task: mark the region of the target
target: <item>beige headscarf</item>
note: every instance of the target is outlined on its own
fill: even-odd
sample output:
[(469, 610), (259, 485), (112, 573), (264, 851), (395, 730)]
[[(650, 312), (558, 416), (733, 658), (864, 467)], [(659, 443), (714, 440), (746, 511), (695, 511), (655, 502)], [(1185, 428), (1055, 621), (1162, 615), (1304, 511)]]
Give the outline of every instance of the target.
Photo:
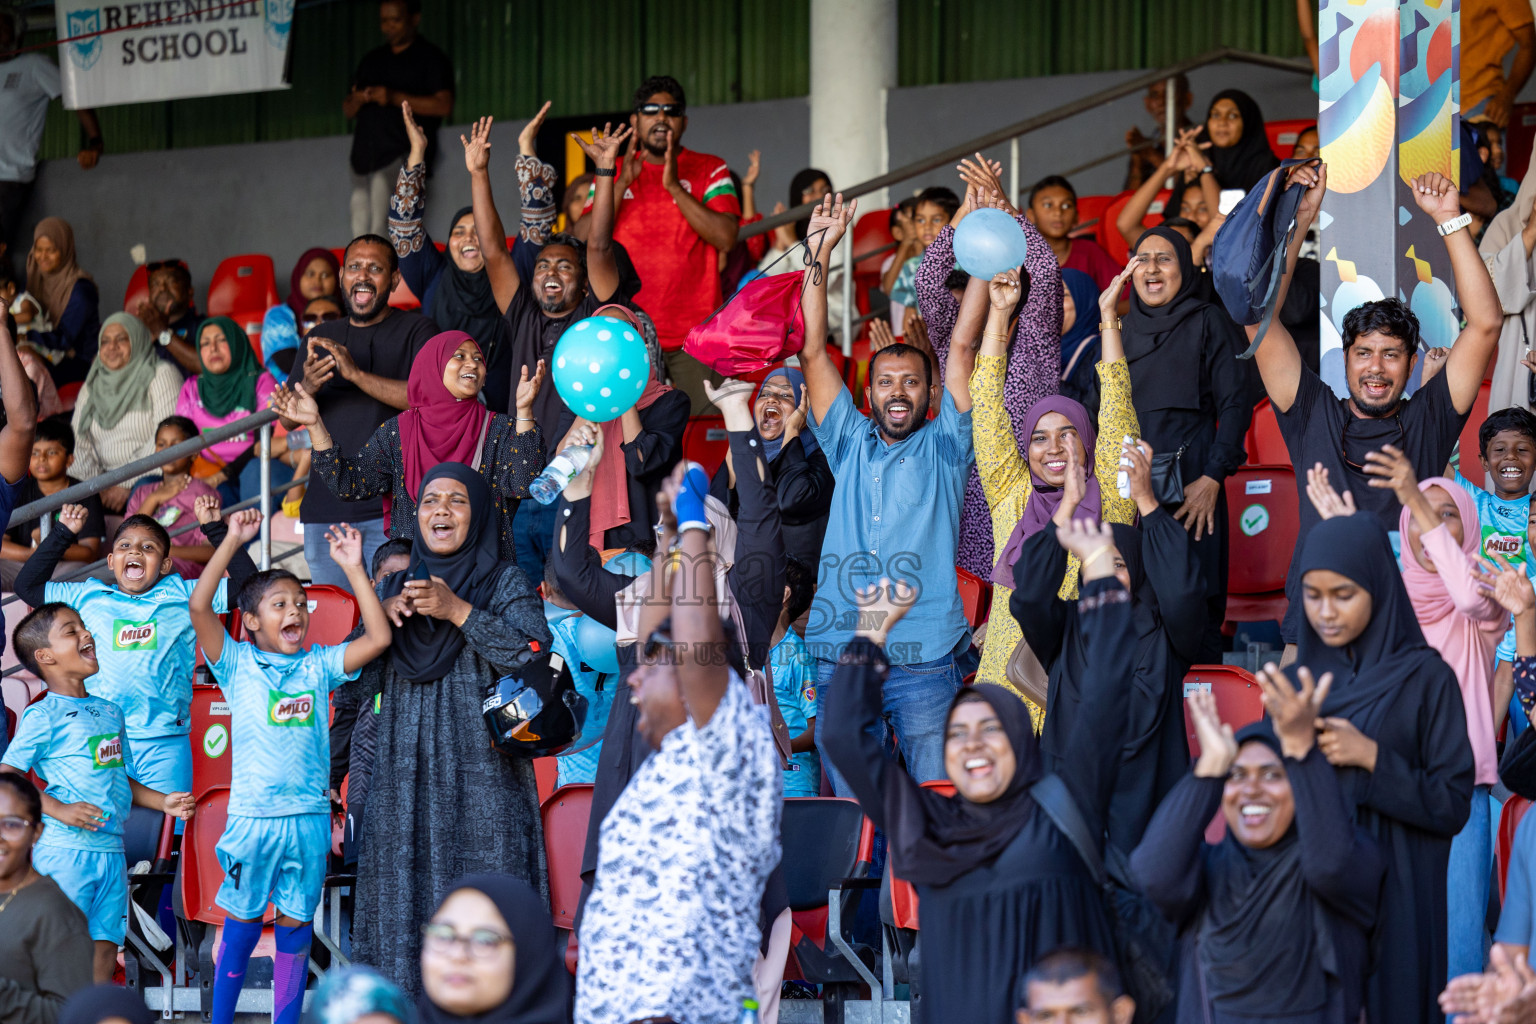
[[(1536, 159), (1532, 159), (1512, 205), (1499, 213), (1491, 220), (1479, 245), (1479, 252), (1485, 261), (1491, 261), (1514, 238), (1521, 233), (1536, 204)], [(1536, 147), (1533, 147), (1533, 157), (1536, 157)]]
[(62, 317), (76, 283), (81, 280), (91, 280), (90, 275), (81, 270), (76, 263), (74, 235), (71, 226), (60, 217), (47, 217), (38, 223), (34, 231), (34, 242), (46, 236), (60, 252), (60, 262), (57, 270), (46, 275), (39, 267), (34, 256), (29, 252), (27, 263), (27, 290), (43, 304), (52, 320), (57, 326)]

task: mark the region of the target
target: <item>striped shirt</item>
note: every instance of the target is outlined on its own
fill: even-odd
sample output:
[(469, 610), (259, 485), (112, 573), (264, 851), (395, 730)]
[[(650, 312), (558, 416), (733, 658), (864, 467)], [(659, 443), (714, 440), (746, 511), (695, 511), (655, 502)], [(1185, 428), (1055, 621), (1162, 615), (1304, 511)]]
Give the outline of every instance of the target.
[(174, 413), (183, 379), (176, 365), (160, 360), (149, 389), (149, 408), (129, 411), (118, 423), (109, 426), (95, 420), (88, 429), (81, 429), (81, 412), (87, 404), (89, 385), (82, 386), (76, 402), (72, 423), (76, 436), (75, 458), (70, 470), (71, 475), (83, 480), (120, 467), (154, 452), (157, 427), (162, 420)]

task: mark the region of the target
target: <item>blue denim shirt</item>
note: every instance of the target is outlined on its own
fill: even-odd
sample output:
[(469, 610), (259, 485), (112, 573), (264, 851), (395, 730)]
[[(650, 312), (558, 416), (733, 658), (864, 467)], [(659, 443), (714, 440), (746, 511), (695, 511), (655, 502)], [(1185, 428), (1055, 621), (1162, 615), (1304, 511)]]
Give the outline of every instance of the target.
[(957, 585), (955, 569), (962, 502), (974, 455), (970, 412), (960, 413), (946, 389), (936, 417), (896, 444), (884, 442), (874, 421), (857, 410), (847, 389), (842, 390), (821, 423), (808, 416), (811, 429), (829, 461), (836, 484), (820, 560), (817, 592), (806, 631), (806, 642), (815, 658), (834, 662), (855, 631), (858, 615), (853, 593), (885, 576), (918, 586), (917, 605), (889, 633), (886, 651), (891, 664), (910, 665), (940, 659), (954, 649), (968, 629)]

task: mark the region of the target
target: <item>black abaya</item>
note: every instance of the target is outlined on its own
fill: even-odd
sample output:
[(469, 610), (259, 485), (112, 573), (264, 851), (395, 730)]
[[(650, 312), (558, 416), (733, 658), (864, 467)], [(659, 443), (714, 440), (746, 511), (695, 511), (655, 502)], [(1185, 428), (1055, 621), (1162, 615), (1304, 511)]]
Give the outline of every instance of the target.
[[(1131, 679), (1114, 697), (1123, 707), (1126, 723), (1118, 776), (1108, 815), (1108, 842), (1127, 854), (1136, 846), (1157, 805), (1188, 770), (1189, 758), (1182, 707), (1182, 679), (1199, 652), (1206, 626), (1204, 584), (1185, 529), (1165, 510), (1158, 509), (1142, 519), (1140, 528), (1114, 525), (1116, 541), (1131, 577), (1135, 637)], [(1049, 530), (1028, 538), (1017, 563), (1010, 612), (1022, 627), (1024, 638), (1049, 673), (1046, 713), (1040, 744), (1047, 770), (1061, 771), (1080, 717), (1096, 718), (1097, 710), (1085, 699), (1091, 658), (1076, 603), (1060, 600), (1058, 583), (1067, 570), (1067, 555)]]
[[(1003, 851), (961, 872), (948, 884), (917, 884), (921, 902), (923, 954), (918, 968), (930, 1020), (1010, 1024), (1013, 1020), (1012, 985), (1041, 956), (1062, 945), (1085, 947), (1114, 958), (1117, 951), (1101, 894), (1072, 844), (1034, 805)], [(977, 808), (958, 796), (947, 798), (922, 788), (889, 758), (878, 738), (885, 662), (883, 654), (865, 639), (853, 640), (830, 686), (827, 749), (868, 816), (890, 834), (895, 852), (891, 870), (902, 875), (901, 849), (923, 847), (911, 830), (927, 829), (929, 849), (939, 845)], [(1114, 696), (1132, 670), (1134, 641), (1130, 600), (1117, 580), (1087, 582), (1078, 608), (1093, 660), (1086, 675), (1086, 698), (1104, 712), (1095, 718), (1081, 716), (1060, 774), (1093, 833), (1101, 835), (1115, 779), (1124, 717)], [(1014, 752), (1020, 771), (1039, 760), (1032, 749), (1017, 749), (1034, 742), (1027, 730)], [(945, 868), (929, 855), (908, 870), (929, 874)], [(976, 845), (962, 834), (952, 846)], [(954, 849), (952, 861), (974, 850)]]
[(1372, 619), (1363, 633), (1345, 648), (1328, 647), (1302, 614), (1296, 667), (1307, 666), (1317, 677), (1332, 671), (1335, 680), (1323, 709), (1324, 717), (1344, 717), (1378, 745), (1374, 772), (1355, 767), (1339, 768), (1340, 780), (1359, 824), (1375, 838), (1387, 867), (1375, 940), (1375, 971), (1367, 983), (1366, 1002), (1369, 1021), (1431, 1024), (1445, 1019), (1437, 1004), (1447, 973), (1447, 871), (1451, 842), (1468, 820), (1474, 785), (1474, 765), (1460, 689), (1453, 671), (1423, 639), (1383, 526), (1370, 512), (1321, 522), (1307, 536), (1300, 557), (1299, 575), (1323, 568), (1350, 578), (1372, 596)]

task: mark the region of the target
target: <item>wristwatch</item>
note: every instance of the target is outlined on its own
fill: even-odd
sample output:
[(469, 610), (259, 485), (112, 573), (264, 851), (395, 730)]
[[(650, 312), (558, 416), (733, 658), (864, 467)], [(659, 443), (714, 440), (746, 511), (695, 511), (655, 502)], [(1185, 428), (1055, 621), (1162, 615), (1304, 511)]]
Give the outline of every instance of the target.
[(159, 334), (157, 338), (157, 343), (162, 347), (169, 347), (174, 337), (172, 331), (168, 329), (164, 329)]
[(1441, 236), (1448, 236), (1470, 225), (1473, 219), (1471, 212), (1466, 212), (1437, 226), (1437, 230)]

